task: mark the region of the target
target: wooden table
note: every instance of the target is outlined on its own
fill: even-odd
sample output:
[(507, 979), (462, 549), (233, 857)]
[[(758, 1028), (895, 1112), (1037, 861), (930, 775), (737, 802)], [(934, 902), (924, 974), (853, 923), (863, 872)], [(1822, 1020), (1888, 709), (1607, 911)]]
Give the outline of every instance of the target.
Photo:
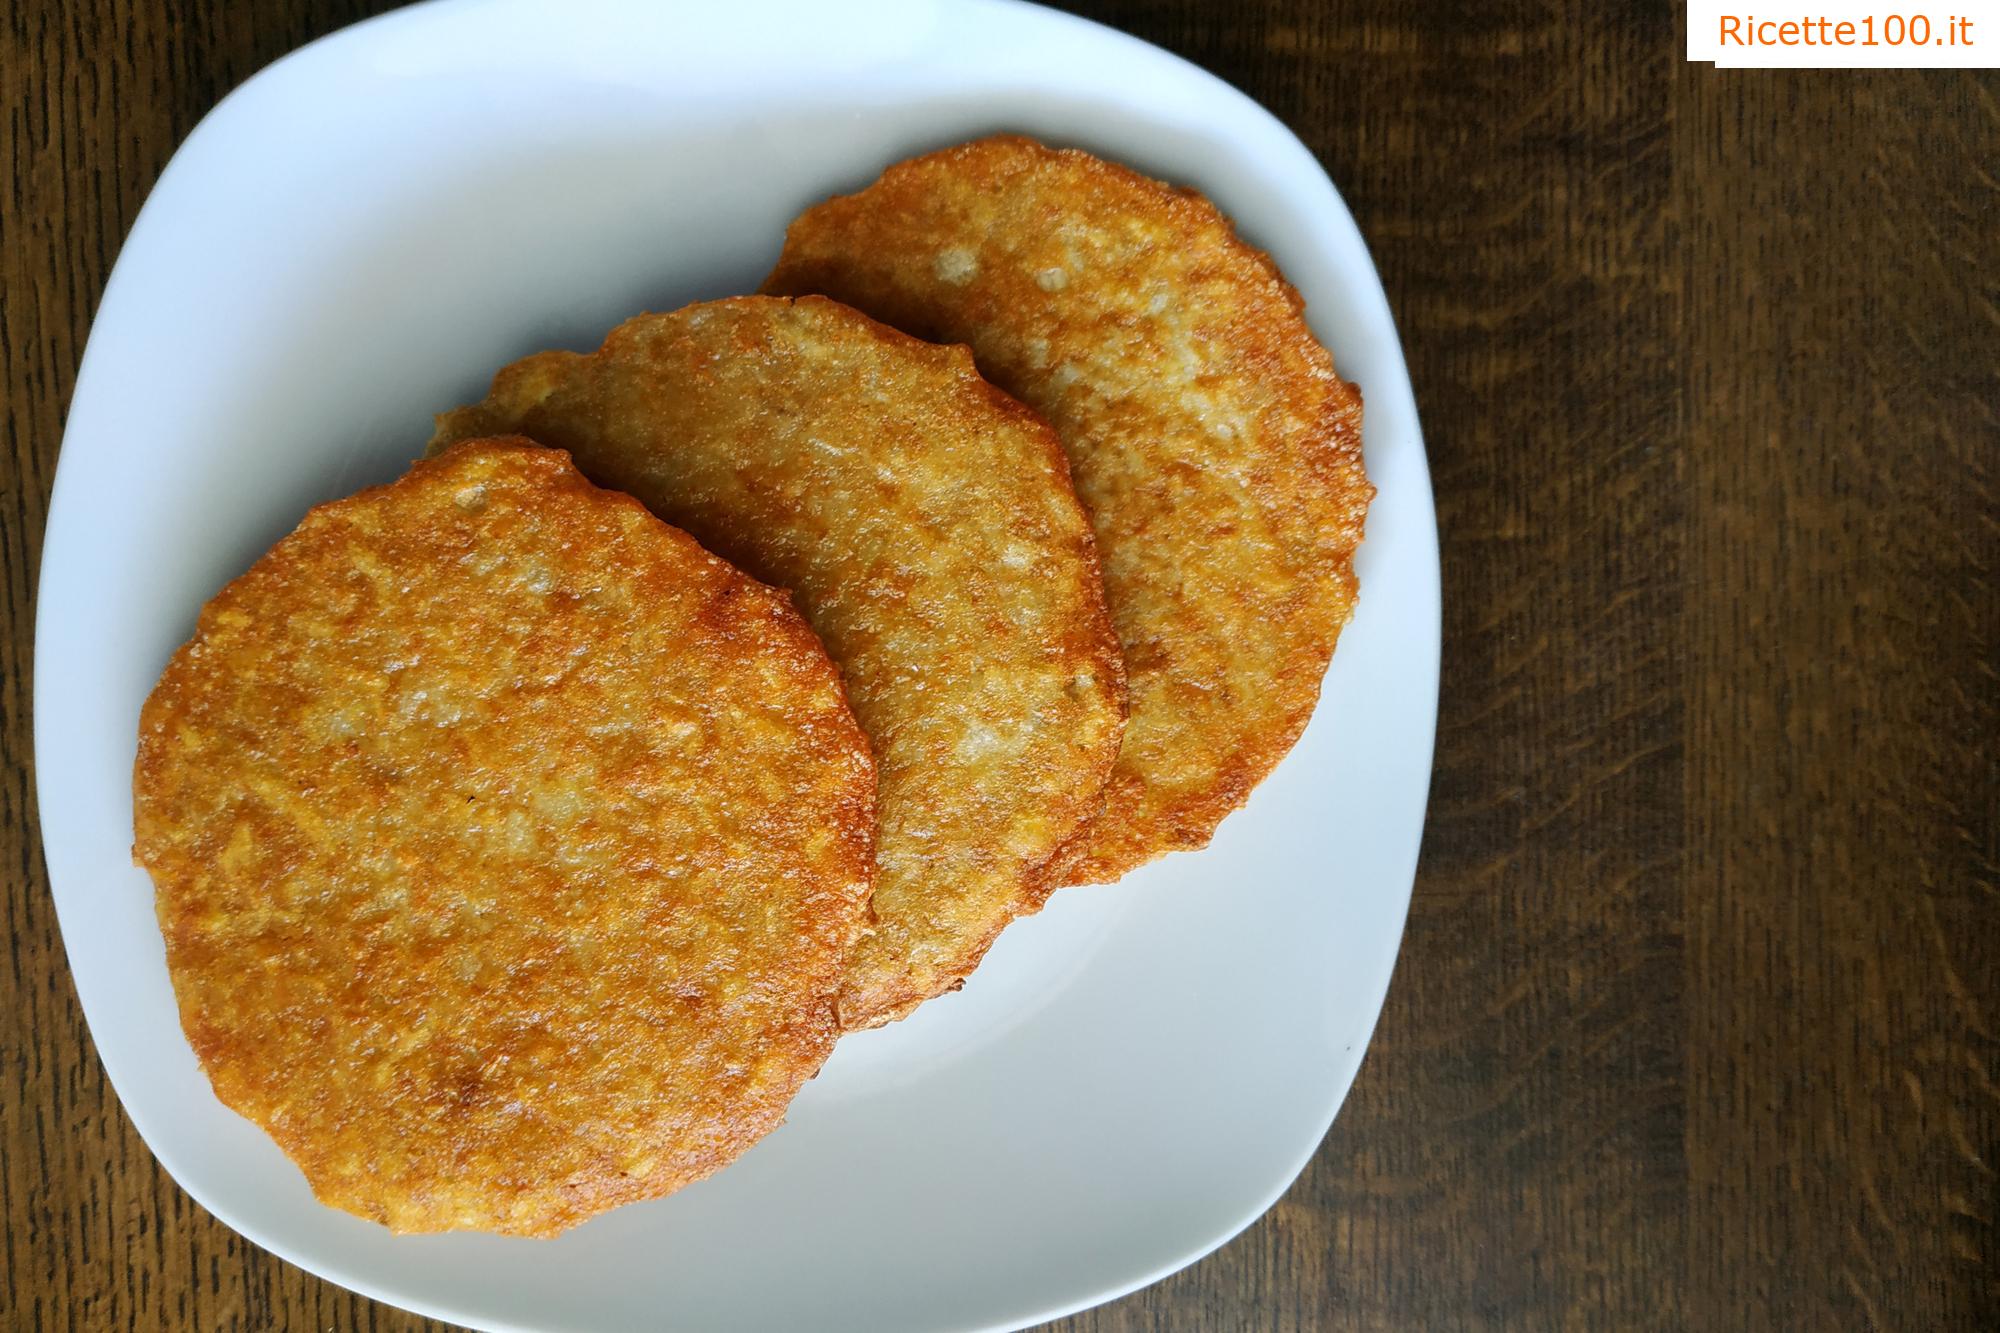
[[(1436, 782), (1406, 947), (1371, 1054), (1344, 1112), (1304, 1177), (1248, 1234), (1176, 1278), (1063, 1326), (1083, 1330), (1383, 1328), (2000, 1328), (2000, 921), (2000, 587), (2000, 78), (1992, 72), (1726, 73), (1684, 63), (1677, 6), (1499, 3), (1134, 0), (1079, 7), (1183, 54), (1249, 91), (1301, 134), (1338, 182), (1373, 247), (1404, 337), (1429, 441), (1444, 546), (1445, 652)], [(191, 1203), (153, 1163), (106, 1085), (70, 987), (35, 834), (29, 716), (33, 587), (64, 412), (88, 324), (124, 231), (176, 143), (230, 86), (289, 49), (372, 9), (365, 0), (256, 5), (29, 1), (8, 7), (0, 53), (6, 465), (0, 483), (0, 847), (9, 956), (0, 974), (0, 1327), (397, 1330), (431, 1325), (335, 1289), (241, 1241)]]

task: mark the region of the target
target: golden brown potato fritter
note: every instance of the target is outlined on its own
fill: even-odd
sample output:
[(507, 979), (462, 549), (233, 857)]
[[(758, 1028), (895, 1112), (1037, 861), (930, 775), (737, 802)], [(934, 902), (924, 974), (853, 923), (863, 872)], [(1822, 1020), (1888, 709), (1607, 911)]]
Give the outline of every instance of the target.
[(850, 1028), (887, 1022), (964, 979), (1008, 920), (1040, 907), (1050, 886), (1042, 867), (1096, 806), (1118, 747), (1124, 711), (1120, 655), (1106, 612), (1089, 526), (1071, 488), (1060, 444), (1044, 421), (980, 380), (965, 349), (928, 346), (829, 301), (746, 297), (628, 320), (594, 354), (543, 353), (501, 370), (485, 402), (440, 417), (436, 442), (511, 431), (569, 450), (592, 480), (628, 492), (754, 576), (790, 590), (842, 670), (856, 715), (875, 744), (879, 774), (875, 931), (858, 948), (839, 1010)]
[(864, 921), (871, 876), (872, 761), (831, 662), (783, 594), (755, 583), (624, 497), (592, 487), (559, 451), (481, 440), (414, 467), (402, 480), (320, 508), (209, 604), (143, 708), (135, 780), (136, 858), (151, 874), (183, 1026), (221, 1100), (269, 1131), (325, 1202), (406, 1232), (468, 1229), (548, 1236), (613, 1206), (667, 1193), (726, 1164), (773, 1127), (835, 1040), (834, 994)]
[(1051, 867), (1061, 883), (1103, 882), (1168, 851), (1200, 847), (1297, 740), (1315, 704), (1324, 671), (1356, 596), (1352, 560), (1372, 491), (1361, 468), (1360, 399), (1307, 328), (1301, 300), (1264, 254), (1244, 243), (1210, 202), (1079, 151), (1055, 151), (1024, 138), (1001, 135), (899, 163), (863, 191), (813, 207), (793, 223), (767, 292), (824, 293), (927, 340), (969, 344), (985, 377), (1045, 415), (1063, 437), (1076, 489), (1094, 523), (1109, 607), (1126, 656), (1131, 716), (1103, 809)]

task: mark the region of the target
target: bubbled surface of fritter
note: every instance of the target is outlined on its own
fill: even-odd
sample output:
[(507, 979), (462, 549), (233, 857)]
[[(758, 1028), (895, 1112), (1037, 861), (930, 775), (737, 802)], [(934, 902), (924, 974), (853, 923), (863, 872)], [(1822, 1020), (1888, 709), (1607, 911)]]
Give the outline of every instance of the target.
[(863, 191), (818, 205), (793, 222), (767, 292), (826, 294), (923, 338), (971, 345), (987, 378), (1046, 416), (1064, 439), (1076, 489), (1093, 519), (1109, 605), (1125, 654), (1131, 715), (1103, 809), (1050, 867), (1061, 883), (1103, 882), (1170, 850), (1198, 848), (1288, 750), (1305, 726), (1356, 592), (1352, 561), (1372, 492), (1361, 467), (1360, 400), (1308, 329), (1297, 293), (1207, 200), (1076, 150), (1056, 151), (1019, 136), (999, 136), (899, 163)]
[(183, 1027), (222, 1101), (270, 1132), (324, 1201), (404, 1232), (473, 1229), (547, 1236), (618, 1204), (664, 1194), (725, 1164), (778, 1123), (795, 1089), (819, 1068), (837, 1034), (832, 998), (864, 919), (871, 873), (872, 761), (824, 650), (781, 593), (753, 582), (626, 498), (595, 489), (555, 450), (479, 441), (417, 466), (402, 480), (320, 508), (210, 603), (143, 708), (136, 773), (136, 858), (150, 872)]
[(860, 1028), (893, 1019), (965, 978), (1009, 919), (1040, 907), (1049, 887), (1041, 868), (1096, 807), (1118, 747), (1123, 717), (1122, 662), (1106, 611), (1089, 525), (1070, 485), (1060, 444), (1046, 423), (978, 378), (967, 350), (926, 345), (831, 301), (746, 297), (628, 320), (594, 354), (542, 353), (500, 371), (485, 402), (441, 417), (436, 442), (508, 430), (569, 450), (594, 481), (628, 492), (758, 578), (791, 590), (843, 673), (856, 715), (875, 745), (879, 774), (875, 931), (858, 947), (840, 1003), (843, 1023)]

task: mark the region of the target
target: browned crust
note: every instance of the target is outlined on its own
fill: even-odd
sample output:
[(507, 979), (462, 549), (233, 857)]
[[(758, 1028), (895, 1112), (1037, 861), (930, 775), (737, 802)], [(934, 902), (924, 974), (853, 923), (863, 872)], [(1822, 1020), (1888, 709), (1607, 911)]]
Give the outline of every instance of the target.
[(897, 163), (865, 190), (818, 205), (795, 221), (765, 291), (828, 294), (921, 337), (971, 345), (985, 376), (1053, 421), (1069, 454), (1076, 487), (1095, 524), (1109, 605), (1127, 660), (1132, 716), (1101, 812), (1047, 866), (1053, 884), (1107, 881), (1170, 850), (1199, 848), (1294, 744), (1316, 705), (1320, 681), (1357, 593), (1352, 562), (1373, 490), (1361, 469), (1360, 400), (1303, 321), (1303, 302), (1266, 254), (1245, 243), (1208, 200), (1075, 150), (1057, 150), (1004, 134)]
[(1123, 730), (1123, 661), (1103, 600), (1101, 570), (1060, 443), (1045, 421), (980, 378), (967, 349), (927, 344), (823, 298), (740, 297), (627, 321), (594, 354), (542, 353), (500, 370), (484, 402), (441, 415), (434, 443), (504, 429), (569, 449), (593, 479), (628, 492), (755, 576), (791, 590), (843, 670), (858, 718), (877, 745), (880, 779), (876, 929), (857, 951), (839, 1004), (843, 1024), (874, 1027), (963, 982), (1007, 922), (1042, 905), (1051, 885), (1039, 869), (1096, 808)]
[(618, 1204), (665, 1194), (726, 1164), (773, 1127), (837, 1037), (833, 997), (864, 923), (872, 870), (873, 760), (822, 646), (782, 594), (748, 579), (626, 497), (595, 489), (559, 453), (519, 441), (469, 441), (392, 483), (319, 508), (209, 604), (143, 708), (134, 783), (136, 858), (151, 874), (183, 1027), (222, 1101), (269, 1131), (324, 1201), (403, 1231), (474, 1229), (547, 1236)]

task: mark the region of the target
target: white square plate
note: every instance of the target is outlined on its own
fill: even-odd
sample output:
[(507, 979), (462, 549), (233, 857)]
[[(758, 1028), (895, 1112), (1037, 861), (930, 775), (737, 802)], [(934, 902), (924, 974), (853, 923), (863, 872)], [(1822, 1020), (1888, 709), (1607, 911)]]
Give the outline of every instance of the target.
[[(1419, 843), (1435, 715), (1439, 614), (1434, 515), (1413, 401), (1385, 298), (1353, 222), (1310, 154), (1269, 114), (1196, 67), (1112, 31), (1022, 4), (916, 0), (848, 7), (807, 0), (546, 4), (435, 2), (351, 28), (280, 61), (227, 98), (180, 148), (133, 227), (98, 313), (72, 407), (44, 548), (36, 665), (36, 756), (47, 858), (77, 987), (105, 1066), (140, 1133), (193, 1197), (255, 1242), (334, 1281), (413, 1310), (484, 1327), (930, 1330), (1014, 1326), (1082, 1308), (1150, 1282), (1216, 1247), (1269, 1206), (1310, 1157), (1355, 1075), (1396, 955)], [(205, 600), (318, 502), (394, 476), (423, 448), (432, 412), (478, 397), (497, 365), (545, 346), (590, 347), (630, 313), (755, 289), (797, 211), (913, 153), (1003, 128), (1080, 146), (1209, 193), (1303, 290), (1314, 327), (1367, 397), (1366, 464), (1379, 489), (1361, 556), (1361, 600), (1303, 742), (1204, 853), (1175, 856), (1112, 887), (1069, 890), (1006, 935), (965, 990), (888, 1029), (846, 1039), (779, 1131), (718, 1177), (543, 1242), (470, 1235), (401, 1238), (318, 1204), (272, 1142), (217, 1103), (179, 1030), (146, 876), (131, 865), (130, 777), (139, 704)]]

